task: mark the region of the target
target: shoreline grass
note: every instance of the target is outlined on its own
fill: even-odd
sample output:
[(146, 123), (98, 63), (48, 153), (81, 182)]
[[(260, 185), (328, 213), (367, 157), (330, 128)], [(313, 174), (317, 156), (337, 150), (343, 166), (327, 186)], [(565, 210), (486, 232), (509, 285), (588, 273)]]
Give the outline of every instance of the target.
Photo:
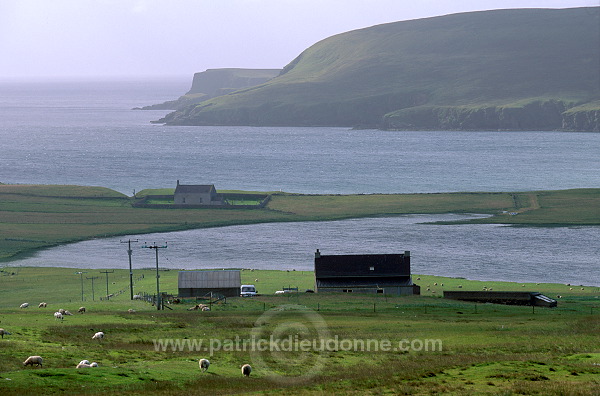
[(415, 214), (467, 213), (490, 214), (488, 218), (467, 221), (475, 224), (498, 223), (522, 226), (600, 226), (600, 189), (583, 189), (523, 192), (406, 194), (313, 195), (273, 193), (267, 207), (260, 209), (158, 209), (134, 208), (130, 205), (134, 199), (106, 188), (75, 186), (17, 185), (0, 185), (0, 262), (7, 262), (40, 249), (88, 239), (144, 233), (177, 231), (190, 229), (271, 222), (324, 221), (354, 218)]

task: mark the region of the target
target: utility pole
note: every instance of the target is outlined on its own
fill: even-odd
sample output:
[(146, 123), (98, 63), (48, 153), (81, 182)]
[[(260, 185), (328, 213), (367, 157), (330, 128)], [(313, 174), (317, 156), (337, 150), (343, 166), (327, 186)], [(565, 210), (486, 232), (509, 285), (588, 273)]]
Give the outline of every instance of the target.
[(159, 249), (166, 248), (167, 248), (167, 242), (166, 244), (162, 246), (158, 246), (155, 242), (154, 245), (150, 245), (144, 244), (143, 248), (155, 249), (156, 257), (156, 273), (157, 287), (156, 285), (157, 293), (157, 310), (160, 310), (162, 301), (161, 300), (159, 282), (160, 275), (159, 274), (158, 253)]
[[(138, 240), (133, 240), (129, 239), (128, 241), (119, 241), (122, 243), (128, 243), (128, 248), (127, 252), (129, 257), (129, 268), (130, 288), (130, 299), (133, 300), (134, 293), (133, 288), (133, 282), (132, 261), (132, 255), (131, 242), (138, 242)], [(134, 191), (134, 197), (135, 195), (135, 189)]]
[(83, 302), (84, 300), (84, 291), (83, 274), (88, 272), (79, 271), (74, 274), (79, 274), (81, 279), (81, 296)]
[(94, 283), (94, 280), (99, 278), (99, 276), (95, 276), (97, 277), (86, 277), (86, 279), (90, 279), (92, 282), (92, 298), (94, 302), (95, 300)]
[(106, 274), (106, 295), (109, 300), (109, 285), (108, 274), (110, 273), (114, 273), (114, 270), (110, 270), (112, 271), (100, 271), (100, 273), (102, 273)]

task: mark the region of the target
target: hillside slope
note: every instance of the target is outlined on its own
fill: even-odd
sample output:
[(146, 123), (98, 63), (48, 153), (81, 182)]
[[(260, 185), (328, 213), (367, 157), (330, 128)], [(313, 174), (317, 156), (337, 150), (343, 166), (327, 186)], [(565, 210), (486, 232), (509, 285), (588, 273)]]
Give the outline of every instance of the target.
[(333, 36), (311, 46), (285, 67), (279, 76), (263, 84), (214, 98), (171, 114), (159, 121), (175, 125), (221, 125), (358, 126), (394, 129), (475, 129), (600, 130), (600, 7), (555, 10), (540, 9), (499, 10), (458, 14), (380, 25)]

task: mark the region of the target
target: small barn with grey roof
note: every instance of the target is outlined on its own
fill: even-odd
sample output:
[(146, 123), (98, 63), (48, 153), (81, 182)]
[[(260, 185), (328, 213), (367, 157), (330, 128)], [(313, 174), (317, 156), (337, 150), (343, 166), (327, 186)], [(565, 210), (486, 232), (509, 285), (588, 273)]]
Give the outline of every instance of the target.
[(315, 254), (315, 280), (316, 292), (374, 293), (394, 295), (405, 295), (420, 294), (420, 287), (412, 282), (410, 266), (410, 252), (406, 251), (402, 254), (370, 254), (348, 255), (322, 255), (318, 249)]
[(222, 205), (223, 201), (222, 196), (216, 192), (216, 189), (214, 185), (188, 185), (180, 184), (178, 179), (177, 184), (174, 194), (174, 203), (177, 205)]
[(178, 274), (178, 293), (179, 297), (202, 297), (212, 293), (216, 293), (228, 297), (240, 296), (241, 277), (240, 270), (197, 270), (195, 271), (180, 271)]

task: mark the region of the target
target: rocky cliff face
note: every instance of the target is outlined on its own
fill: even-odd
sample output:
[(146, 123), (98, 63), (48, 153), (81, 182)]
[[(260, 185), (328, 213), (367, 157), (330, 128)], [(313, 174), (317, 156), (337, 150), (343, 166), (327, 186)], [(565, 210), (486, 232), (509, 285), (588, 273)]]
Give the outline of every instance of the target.
[(581, 109), (577, 108), (571, 109), (567, 111), (563, 114), (562, 127), (563, 130), (572, 131), (583, 131), (600, 132), (600, 102), (596, 102), (596, 108), (585, 108)]
[(597, 131), (600, 126), (600, 110), (567, 111), (574, 104), (553, 100), (536, 101), (520, 106), (513, 105), (472, 107), (468, 106), (423, 106), (404, 109), (388, 114), (384, 118), (382, 126), (385, 129), (391, 129), (404, 130), (408, 129), (471, 130), (560, 130), (583, 131)]

